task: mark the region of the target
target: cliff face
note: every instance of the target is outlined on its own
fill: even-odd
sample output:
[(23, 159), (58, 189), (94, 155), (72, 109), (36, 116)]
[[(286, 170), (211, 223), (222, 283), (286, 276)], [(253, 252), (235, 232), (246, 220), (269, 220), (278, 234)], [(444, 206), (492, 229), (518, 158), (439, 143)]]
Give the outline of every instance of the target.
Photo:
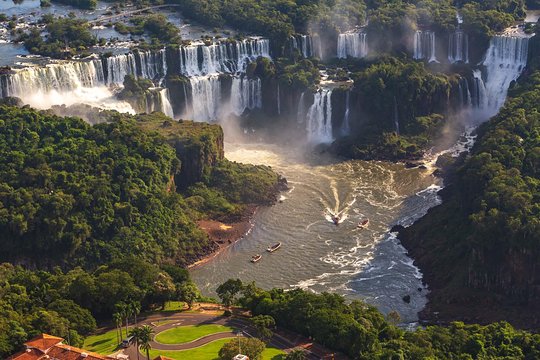
[(188, 121), (174, 121), (163, 115), (152, 114), (151, 116), (147, 116), (143, 115), (139, 116), (139, 125), (144, 129), (156, 131), (165, 137), (172, 146), (176, 149), (177, 157), (181, 161), (180, 170), (175, 176), (175, 184), (180, 188), (184, 188), (197, 182), (202, 181), (210, 175), (212, 168), (218, 165), (218, 163), (224, 159), (224, 137), (222, 128), (218, 125)]
[(400, 239), (424, 274), (424, 278), (430, 288), (429, 303), (422, 317), (431, 321), (460, 320), (483, 323), (500, 320), (506, 320), (520, 327), (540, 328), (540, 224), (539, 220), (540, 188), (539, 136), (540, 124), (537, 116), (540, 105), (540, 72), (533, 72), (531, 68), (529, 74), (518, 81), (516, 87), (511, 89), (506, 104), (498, 115), (479, 128), (477, 141), (469, 156), (449, 171), (447, 181), (450, 185), (442, 192), (443, 204), (434, 208), (423, 218), (407, 229), (400, 229)]

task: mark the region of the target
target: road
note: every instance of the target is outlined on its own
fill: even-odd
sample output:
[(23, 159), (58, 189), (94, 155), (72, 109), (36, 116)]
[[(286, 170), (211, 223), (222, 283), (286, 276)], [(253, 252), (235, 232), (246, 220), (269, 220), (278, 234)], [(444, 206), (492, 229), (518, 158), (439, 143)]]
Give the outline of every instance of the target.
[[(202, 346), (219, 339), (230, 338), (234, 338), (237, 336), (250, 337), (254, 337), (255, 330), (247, 320), (237, 317), (229, 317), (200, 313), (178, 312), (180, 313), (160, 313), (151, 315), (141, 320), (138, 325), (148, 325), (153, 326), (156, 334), (178, 326), (209, 324), (218, 324), (228, 326), (234, 328), (234, 331), (214, 334), (200, 338), (188, 343), (178, 344), (162, 344), (152, 340), (151, 345), (152, 349), (161, 350), (186, 350)], [(287, 353), (295, 349), (300, 348), (305, 349), (308, 360), (312, 360), (329, 359), (333, 358), (331, 352), (301, 336), (288, 331), (278, 329), (270, 340), (269, 345), (285, 351)], [(131, 360), (137, 359), (137, 347), (133, 345), (124, 350), (124, 354), (128, 355)], [(343, 355), (335, 356), (335, 360), (346, 359)], [(166, 320), (166, 324), (160, 325), (156, 322)]]

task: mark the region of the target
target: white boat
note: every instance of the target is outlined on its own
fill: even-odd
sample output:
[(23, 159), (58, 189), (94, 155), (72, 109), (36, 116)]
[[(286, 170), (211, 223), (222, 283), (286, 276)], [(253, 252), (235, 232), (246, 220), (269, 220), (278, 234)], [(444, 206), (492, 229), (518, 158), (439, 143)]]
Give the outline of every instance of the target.
[(282, 245), (281, 242), (279, 242), (275, 244), (270, 247), (267, 248), (267, 251), (271, 253), (279, 249), (281, 246)]

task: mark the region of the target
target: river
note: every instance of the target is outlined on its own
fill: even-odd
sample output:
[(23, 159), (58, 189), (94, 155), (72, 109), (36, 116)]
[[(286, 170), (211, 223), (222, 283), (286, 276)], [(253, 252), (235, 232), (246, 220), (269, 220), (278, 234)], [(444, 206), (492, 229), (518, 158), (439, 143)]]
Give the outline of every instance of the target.
[[(290, 190), (282, 194), (282, 201), (273, 206), (261, 208), (254, 217), (252, 231), (204, 266), (192, 269), (191, 276), (205, 295), (215, 296), (215, 287), (230, 278), (239, 278), (245, 281), (254, 281), (262, 288), (280, 287), (287, 289), (299, 287), (317, 292), (328, 291), (339, 293), (350, 299), (363, 299), (385, 312), (395, 310), (400, 313), (403, 322), (409, 323), (417, 321), (417, 314), (426, 304), (426, 292), (419, 272), (389, 229), (396, 224), (408, 225), (426, 213), (427, 209), (439, 203), (436, 193), (439, 188), (439, 180), (430, 175), (431, 170), (407, 169), (402, 165), (382, 162), (344, 161), (311, 151), (266, 144), (226, 144), (226, 157), (231, 160), (246, 163), (269, 165), (288, 179)], [(284, 245), (276, 252), (270, 255), (264, 249), (279, 241)], [(368, 228), (360, 230), (356, 225), (364, 218), (370, 219)], [(250, 262), (251, 256), (258, 253), (264, 256), (256, 265)], [(331, 217), (340, 213), (341, 221), (337, 227)], [(410, 304), (403, 301), (404, 295), (410, 295)]]

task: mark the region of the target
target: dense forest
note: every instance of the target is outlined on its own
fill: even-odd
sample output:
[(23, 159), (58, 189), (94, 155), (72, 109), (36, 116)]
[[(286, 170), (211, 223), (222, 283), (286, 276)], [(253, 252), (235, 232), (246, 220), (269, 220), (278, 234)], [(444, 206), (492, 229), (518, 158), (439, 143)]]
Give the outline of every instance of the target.
[[(208, 215), (202, 208), (218, 217), (240, 212), (245, 204), (270, 202), (274, 197), (277, 175), (267, 168), (230, 163), (223, 158), (223, 135), (220, 126), (188, 122), (172, 122), (162, 114), (142, 115), (136, 118), (111, 112), (109, 122), (92, 126), (77, 118), (63, 118), (30, 109), (1, 106), (0, 110), (1, 128), (1, 190), (2, 213), (0, 241), (3, 249), (0, 260), (91, 267), (131, 255), (154, 262), (169, 260), (185, 265), (207, 251), (211, 245), (194, 221)], [(175, 181), (179, 183), (179, 192), (175, 191)], [(235, 186), (240, 183), (250, 184), (246, 186)]]
[(342, 296), (328, 293), (316, 294), (299, 289), (288, 291), (274, 289), (266, 291), (256, 287), (254, 283), (242, 284), (240, 280), (229, 280), (218, 288), (218, 294), (223, 301), (236, 303), (250, 309), (254, 315), (265, 315), (273, 317), (276, 324), (310, 337), (316, 341), (332, 349), (341, 351), (354, 359), (464, 359), (525, 359), (530, 360), (540, 358), (540, 335), (517, 330), (506, 322), (494, 323), (487, 326), (467, 325), (461, 322), (455, 322), (447, 326), (430, 326), (412, 331), (405, 331), (395, 326), (400, 316), (392, 312), (385, 318), (376, 308), (360, 301), (346, 302)]
[[(10, 262), (1, 265), (0, 306), (0, 357), (13, 352), (24, 341), (42, 331), (70, 338), (76, 343), (95, 328), (95, 318), (110, 318), (118, 303), (139, 302), (144, 309), (170, 298), (193, 298), (197, 293), (186, 271), (179, 267), (193, 262), (213, 249), (214, 245), (195, 223), (199, 219), (236, 217), (247, 204), (267, 204), (275, 200), (278, 176), (267, 167), (246, 165), (229, 162), (223, 158), (223, 134), (220, 126), (189, 122), (173, 122), (162, 114), (133, 116), (102, 112), (107, 122), (92, 126), (77, 118), (56, 116), (51, 113), (4, 105), (0, 109), (0, 170), (0, 231), (1, 261)], [(36, 271), (15, 267), (9, 263), (44, 269)]]
[(433, 318), (436, 311), (442, 320), (459, 318), (484, 322), (501, 319), (536, 327), (540, 324), (540, 275), (538, 264), (540, 253), (540, 116), (540, 75), (538, 57), (538, 40), (535, 39), (528, 72), (510, 92), (506, 104), (499, 114), (478, 129), (478, 139), (470, 155), (455, 164), (451, 169), (447, 169), (449, 186), (442, 192), (444, 203), (433, 209), (413, 226), (402, 230), (401, 239), (424, 273), (432, 291), (429, 296), (432, 301), (425, 316)]

